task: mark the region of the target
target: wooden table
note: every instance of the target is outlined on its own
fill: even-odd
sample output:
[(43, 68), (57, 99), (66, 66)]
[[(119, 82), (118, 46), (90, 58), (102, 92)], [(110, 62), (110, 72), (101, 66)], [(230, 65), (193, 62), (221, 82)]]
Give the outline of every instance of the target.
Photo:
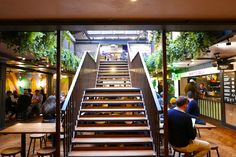
[(0, 131), (0, 134), (21, 134), (21, 157), (25, 157), (26, 155), (26, 134), (32, 134), (47, 133), (51, 133), (55, 134), (56, 132), (56, 127), (55, 123), (18, 123), (16, 124), (11, 126), (4, 129)]
[(195, 124), (195, 128), (198, 129), (211, 129), (216, 128), (216, 126), (209, 123), (206, 123), (206, 125), (199, 124)]
[(200, 138), (201, 137), (200, 133), (200, 129), (211, 129), (216, 128), (216, 126), (208, 123), (206, 123), (206, 125), (199, 124), (195, 124), (195, 128), (197, 129), (197, 134)]

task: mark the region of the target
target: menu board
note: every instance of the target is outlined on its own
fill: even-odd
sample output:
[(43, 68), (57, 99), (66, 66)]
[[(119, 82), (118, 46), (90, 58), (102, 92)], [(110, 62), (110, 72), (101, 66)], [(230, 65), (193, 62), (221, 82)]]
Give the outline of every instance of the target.
[(224, 73), (224, 79), (223, 77), (224, 81), (223, 79), (224, 85), (223, 83), (224, 87), (223, 85), (224, 93), (224, 101), (225, 103), (236, 104), (236, 95), (235, 88), (236, 90), (235, 85), (235, 72), (226, 72), (228, 73)]

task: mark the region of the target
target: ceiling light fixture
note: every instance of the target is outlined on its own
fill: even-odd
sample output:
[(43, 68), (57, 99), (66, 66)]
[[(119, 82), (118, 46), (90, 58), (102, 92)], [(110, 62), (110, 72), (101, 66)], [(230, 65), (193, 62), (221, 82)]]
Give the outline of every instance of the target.
[(129, 0), (132, 2), (136, 2), (138, 0)]

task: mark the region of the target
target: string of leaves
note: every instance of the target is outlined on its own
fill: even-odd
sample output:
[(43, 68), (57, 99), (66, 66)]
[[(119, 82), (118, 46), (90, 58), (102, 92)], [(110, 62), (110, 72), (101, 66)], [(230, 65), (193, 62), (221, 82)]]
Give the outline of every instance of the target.
[[(0, 42), (7, 44), (8, 48), (12, 49), (21, 56), (27, 55), (28, 54), (32, 54), (34, 57), (34, 63), (38, 62), (41, 60), (46, 58), (46, 59), (51, 65), (55, 65), (56, 63), (56, 36), (54, 32), (0, 32)], [(79, 58), (72, 53), (69, 49), (62, 49), (62, 65), (66, 70), (75, 71), (79, 64)], [(68, 32), (63, 32), (63, 39), (69, 40), (67, 41), (70, 42)]]

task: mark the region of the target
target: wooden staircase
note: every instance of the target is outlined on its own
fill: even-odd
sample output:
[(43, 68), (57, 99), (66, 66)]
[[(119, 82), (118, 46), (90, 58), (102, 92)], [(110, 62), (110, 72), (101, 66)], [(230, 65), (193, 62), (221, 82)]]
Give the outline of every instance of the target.
[[(138, 88), (132, 88), (129, 73), (128, 64), (124, 61), (102, 61), (100, 64), (97, 79), (96, 88), (89, 88), (85, 90), (80, 110), (75, 128), (75, 132), (72, 141), (72, 147), (69, 157), (142, 157), (151, 157), (156, 156), (153, 145), (153, 140), (151, 136), (150, 129), (141, 90)], [(115, 67), (115, 70), (110, 70)]]
[(97, 77), (97, 82), (96, 87), (102, 88), (103, 87), (115, 87), (113, 88), (120, 87), (131, 87), (131, 83), (129, 74), (129, 70), (127, 61), (100, 61), (99, 69)]

